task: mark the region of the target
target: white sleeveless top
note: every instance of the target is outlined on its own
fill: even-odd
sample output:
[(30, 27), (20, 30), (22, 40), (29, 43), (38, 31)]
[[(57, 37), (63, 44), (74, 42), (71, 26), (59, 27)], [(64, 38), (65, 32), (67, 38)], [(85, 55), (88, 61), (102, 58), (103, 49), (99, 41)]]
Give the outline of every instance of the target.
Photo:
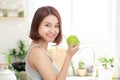
[[(36, 47), (40, 47), (40, 45), (36, 44), (33, 45), (33, 46), (29, 48), (26, 56), (26, 64), (25, 69), (28, 76), (28, 80), (43, 80), (39, 72), (36, 71), (32, 69), (28, 61), (28, 57), (30, 52), (32, 48)], [(48, 55), (52, 62), (52, 65), (56, 74), (58, 74), (59, 70), (58, 70), (56, 65), (52, 59), (52, 58), (49, 54), (49, 53), (45, 51), (46, 54)], [(47, 74), (46, 73), (46, 75), (47, 75)]]

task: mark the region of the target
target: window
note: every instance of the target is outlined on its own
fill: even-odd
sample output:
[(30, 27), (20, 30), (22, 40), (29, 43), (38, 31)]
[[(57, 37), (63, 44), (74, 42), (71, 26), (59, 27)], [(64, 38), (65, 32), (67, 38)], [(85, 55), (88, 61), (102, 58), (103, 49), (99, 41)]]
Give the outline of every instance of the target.
[(94, 49), (96, 54), (98, 55), (107, 54), (111, 54), (112, 52), (112, 27), (111, 23), (112, 17), (112, 0), (81, 0), (77, 1), (73, 1), (72, 18), (72, 24), (71, 29), (72, 27), (71, 31), (72, 30), (71, 32), (79, 37), (81, 41), (81, 46), (86, 46), (90, 47)]

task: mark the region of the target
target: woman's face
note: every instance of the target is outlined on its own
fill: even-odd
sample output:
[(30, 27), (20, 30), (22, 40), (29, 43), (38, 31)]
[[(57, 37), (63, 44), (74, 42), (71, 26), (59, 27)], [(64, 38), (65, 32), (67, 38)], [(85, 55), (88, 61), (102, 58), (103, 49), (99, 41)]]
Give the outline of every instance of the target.
[(44, 40), (48, 42), (53, 42), (57, 36), (59, 32), (59, 23), (57, 17), (53, 15), (49, 15), (45, 17), (39, 26), (39, 34), (42, 38)]

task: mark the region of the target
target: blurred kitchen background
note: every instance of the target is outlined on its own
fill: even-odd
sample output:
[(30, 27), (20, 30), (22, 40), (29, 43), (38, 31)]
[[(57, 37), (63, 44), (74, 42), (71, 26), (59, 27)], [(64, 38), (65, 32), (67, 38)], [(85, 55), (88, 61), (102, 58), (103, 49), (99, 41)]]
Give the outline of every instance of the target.
[[(19, 45), (16, 43), (20, 40), (23, 40), (27, 46), (28, 46), (31, 40), (29, 38), (29, 32), (32, 19), (35, 12), (37, 8), (42, 6), (47, 5), (53, 6), (59, 11), (62, 18), (62, 22), (63, 28), (62, 27), (63, 33), (63, 41), (59, 46), (52, 48), (50, 44), (50, 49), (49, 49), (54, 57), (59, 68), (61, 68), (61, 65), (64, 59), (65, 53), (65, 51), (67, 47), (66, 40), (65, 36), (66, 37), (72, 34), (77, 35), (80, 41), (80, 51), (74, 56), (72, 61), (75, 68), (76, 70), (78, 63), (80, 59), (84, 60), (86, 64), (91, 65), (93, 65), (98, 66), (97, 59), (98, 57), (103, 56), (109, 55), (114, 57), (115, 63), (114, 62), (115, 67), (113, 71), (113, 76), (119, 78), (120, 78), (120, 0), (0, 0), (0, 50), (1, 54), (3, 52), (10, 53), (10, 49), (15, 48)], [(71, 75), (71, 70), (69, 70), (69, 75)], [(53, 53), (56, 53), (60, 56), (57, 56)], [(77, 75), (77, 72), (75, 72), (75, 75)], [(97, 76), (97, 71), (96, 74)]]

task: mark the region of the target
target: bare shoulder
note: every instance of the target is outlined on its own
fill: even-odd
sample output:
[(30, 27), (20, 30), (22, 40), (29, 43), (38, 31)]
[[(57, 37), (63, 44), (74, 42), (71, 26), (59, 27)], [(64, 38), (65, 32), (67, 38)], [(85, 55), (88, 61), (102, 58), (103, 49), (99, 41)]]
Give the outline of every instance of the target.
[[(47, 56), (45, 52), (42, 48), (38, 47), (33, 48), (30, 52), (29, 57), (29, 62), (33, 64), (34, 65), (47, 61), (47, 62), (51, 62), (51, 61), (48, 56)], [(37, 62), (40, 61), (39, 63)]]
[(44, 56), (44, 54), (43, 50), (39, 47), (34, 47), (30, 52), (29, 58), (31, 59), (35, 59), (33, 58), (37, 59), (38, 57), (38, 60), (40, 56)]
[[(41, 71), (45, 69), (46, 69), (47, 66), (51, 66), (51, 61), (44, 51), (40, 48), (39, 47), (35, 47), (35, 48), (31, 50), (29, 57), (29, 62), (32, 68), (37, 71)], [(45, 68), (45, 66), (46, 66), (46, 67)]]

